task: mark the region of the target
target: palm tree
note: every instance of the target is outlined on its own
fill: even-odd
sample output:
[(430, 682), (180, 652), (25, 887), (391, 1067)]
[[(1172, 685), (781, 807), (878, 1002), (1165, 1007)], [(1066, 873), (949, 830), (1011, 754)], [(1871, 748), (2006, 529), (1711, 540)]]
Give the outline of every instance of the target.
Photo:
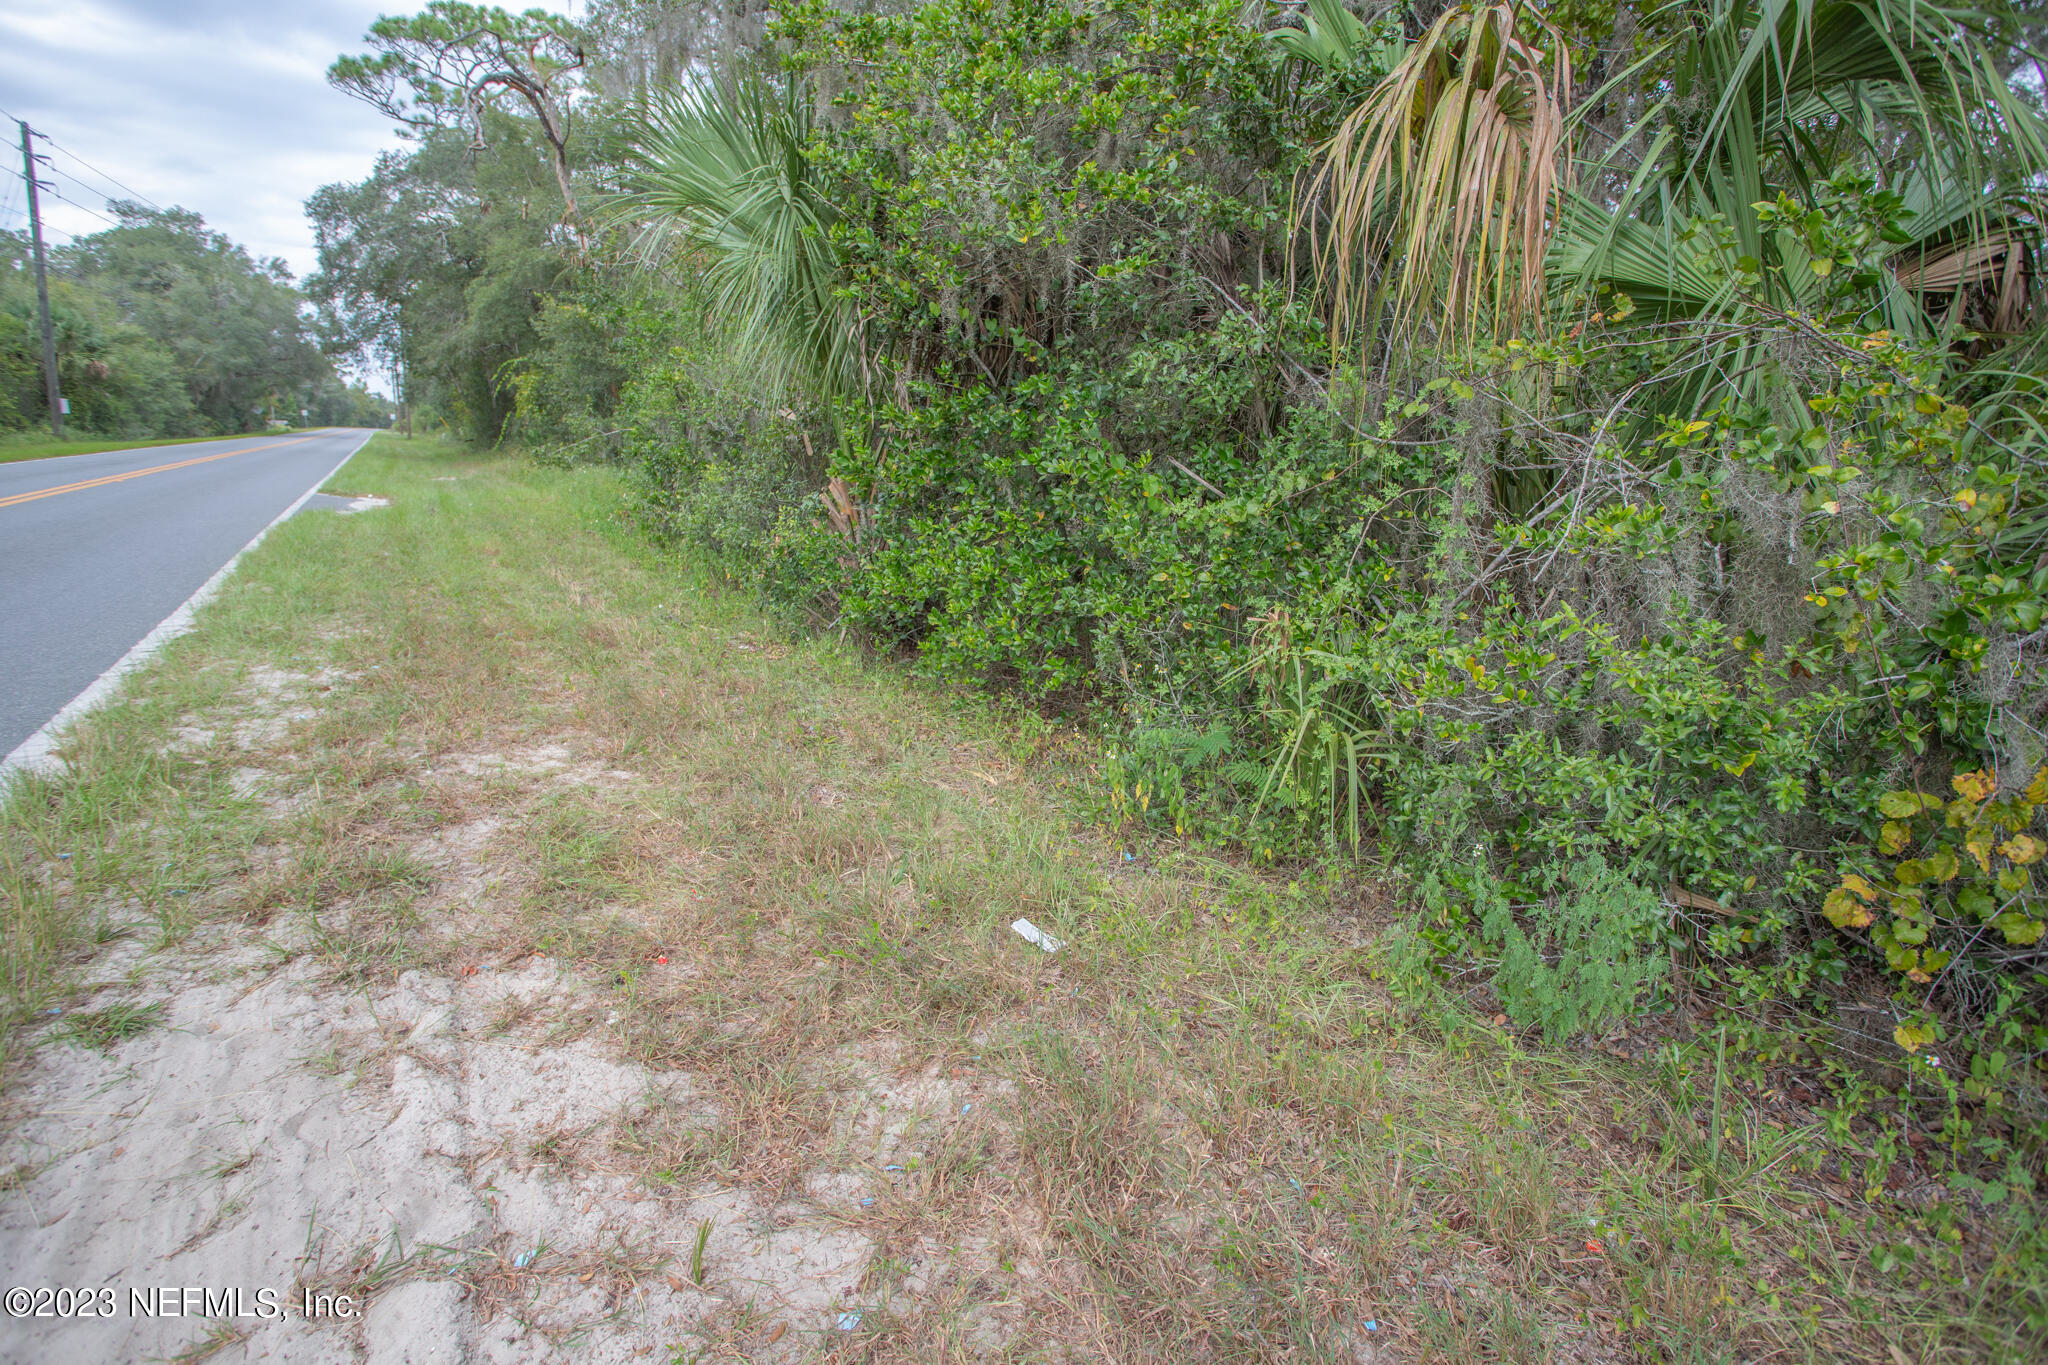
[[(1572, 85), (1568, 45), (1540, 15), (1511, 0), (1498, 0), (1444, 11), (1336, 131), (1297, 211), (1329, 295), (1333, 345), (1341, 347), (1346, 334), (1371, 331), (1389, 306), (1397, 329), (1414, 321), (1424, 300), (1437, 304), (1450, 330), (1470, 336), (1483, 317), (1503, 330), (1539, 315), (1551, 218), (1569, 152), (1562, 98)], [(1332, 68), (1353, 61), (1365, 31), (1317, 9), (1300, 37), (1275, 35), (1292, 55)]]
[[(1979, 11), (1906, 0), (1711, 0), (1667, 7), (1671, 34), (1608, 86), (1630, 82), (1646, 67), (1668, 71), (1630, 137), (1588, 166), (1585, 181), (1601, 190), (1564, 196), (1547, 266), (1553, 286), (1619, 290), (1651, 319), (1728, 324), (1754, 307), (1813, 313), (1822, 305), (1833, 260), (1815, 256), (1797, 233), (1773, 229), (1756, 210), (1783, 192), (1808, 205), (1835, 172), (1846, 167), (1881, 172), (1905, 163), (1908, 173), (1888, 176), (1906, 211), (1894, 272), (1876, 282), (1872, 325), (1919, 337), (1965, 320), (1949, 303), (1964, 286), (1982, 285), (1987, 265), (2006, 270), (1996, 321), (2016, 325), (2023, 217), (2009, 197), (1986, 193), (2003, 161), (2025, 173), (2048, 163), (2037, 121), (2014, 97), (1980, 35), (1989, 22)], [(1753, 397), (1771, 369), (1757, 341), (1708, 328), (1695, 333), (1716, 349), (1675, 396), (1696, 404), (1713, 388)]]
[(646, 97), (626, 121), (629, 152), (625, 191), (610, 201), (611, 212), (634, 226), (639, 251), (650, 260), (683, 250), (701, 256), (714, 312), (732, 325), (739, 345), (776, 385), (792, 385), (825, 400), (856, 387), (861, 353), (851, 307), (840, 295), (843, 273), (830, 234), (839, 216), (807, 154), (812, 135), (811, 95), (800, 78), (748, 75), (728, 80), (673, 86)]
[[(1947, 303), (1996, 267), (2004, 320), (2016, 319), (2011, 284), (2022, 275), (2023, 218), (1985, 197), (2000, 161), (2024, 174), (2048, 165), (2048, 143), (1993, 63), (1984, 11), (1917, 0), (1676, 0), (1651, 16), (1666, 36), (1567, 118), (1570, 64), (1564, 39), (1536, 11), (1508, 0), (1488, 0), (1444, 12), (1325, 146), (1311, 196), (1297, 206), (1297, 227), (1312, 243), (1338, 336), (1369, 330), (1383, 316), (1412, 319), (1428, 302), (1456, 329), (1506, 329), (1536, 319), (1546, 290), (1619, 289), (1651, 318), (1714, 322), (1755, 301), (1786, 310), (1811, 307), (1824, 290), (1824, 272), (1788, 233), (1767, 231), (1754, 207), (1785, 189), (1805, 201), (1844, 164), (1879, 168), (1901, 159), (1922, 169), (1896, 187), (1915, 211), (1896, 277), (1880, 288), (1886, 323), (1910, 335), (1933, 327), (1926, 302), (1953, 324), (1963, 311)], [(1581, 167), (1576, 192), (1570, 170), (1572, 133), (1608, 94), (1633, 87), (1647, 71), (1659, 73), (1627, 135)], [(1711, 383), (1753, 392), (1760, 364), (1743, 342), (1701, 366)], [(1298, 56), (1327, 63), (1342, 59), (1349, 29), (1327, 21), (1287, 44)], [(1738, 286), (1702, 244), (1727, 235), (1729, 259), (1754, 261), (1757, 283)]]

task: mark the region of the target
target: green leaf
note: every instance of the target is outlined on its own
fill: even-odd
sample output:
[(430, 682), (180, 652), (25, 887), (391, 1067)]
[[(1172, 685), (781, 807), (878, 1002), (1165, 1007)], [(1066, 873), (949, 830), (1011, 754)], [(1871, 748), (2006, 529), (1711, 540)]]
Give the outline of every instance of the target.
[(1932, 799), (1920, 793), (1907, 791), (1887, 792), (1878, 802), (1879, 813), (1894, 819), (1903, 819), (1918, 815)]

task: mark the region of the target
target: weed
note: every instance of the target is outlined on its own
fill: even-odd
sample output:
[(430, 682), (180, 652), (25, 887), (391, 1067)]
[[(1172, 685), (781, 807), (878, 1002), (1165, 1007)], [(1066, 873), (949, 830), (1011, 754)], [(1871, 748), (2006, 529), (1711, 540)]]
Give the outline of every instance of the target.
[(179, 1351), (170, 1358), (172, 1365), (199, 1365), (247, 1339), (250, 1334), (249, 1329), (232, 1323), (216, 1323), (205, 1330), (199, 1339)]
[(103, 1051), (109, 1051), (122, 1042), (142, 1036), (164, 1025), (168, 1006), (159, 1001), (146, 1004), (119, 1003), (96, 1010), (73, 1012), (65, 1017), (65, 1032), (77, 1043)]
[(705, 1258), (706, 1249), (713, 1229), (712, 1220), (708, 1219), (699, 1221), (691, 1247), (689, 1266), (691, 1282), (700, 1286), (704, 1284), (706, 1271)]

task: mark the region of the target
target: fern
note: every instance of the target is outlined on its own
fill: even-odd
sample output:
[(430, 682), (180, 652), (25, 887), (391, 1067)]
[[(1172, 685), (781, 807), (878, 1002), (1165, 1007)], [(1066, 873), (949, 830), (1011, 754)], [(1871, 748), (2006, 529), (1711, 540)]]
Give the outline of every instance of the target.
[(1419, 887), (1425, 904), (1437, 922), (1462, 921), (1474, 932), (1469, 945), (1494, 958), (1494, 987), (1502, 1009), (1518, 1026), (1536, 1028), (1552, 1043), (1632, 1015), (1659, 983), (1665, 964), (1661, 938), (1662, 914), (1657, 897), (1621, 870), (1612, 869), (1597, 855), (1589, 855), (1558, 875), (1546, 896), (1520, 903), (1510, 897), (1508, 887), (1484, 871), (1471, 877), (1469, 909), (1459, 906), (1433, 873)]

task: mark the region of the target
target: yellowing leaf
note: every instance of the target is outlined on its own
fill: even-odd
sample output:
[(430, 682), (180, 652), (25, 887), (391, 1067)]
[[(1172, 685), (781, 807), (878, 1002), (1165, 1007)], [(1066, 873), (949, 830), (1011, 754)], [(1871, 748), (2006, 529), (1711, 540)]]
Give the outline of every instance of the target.
[(1965, 847), (1977, 861), (1981, 871), (1988, 874), (1990, 870), (1990, 855), (1992, 847), (1992, 836), (1990, 830), (1979, 827), (1970, 831), (1965, 840)]
[(1952, 785), (1959, 795), (1970, 801), (1982, 801), (1988, 798), (1995, 789), (1995, 779), (1991, 770), (1981, 769), (1974, 772), (1959, 774), (1952, 779)]
[(1910, 1053), (1916, 1051), (1927, 1042), (1933, 1041), (1934, 1035), (1932, 1028), (1902, 1022), (1894, 1028), (1894, 1038), (1898, 1045)]
[(1909, 791), (1895, 791), (1883, 795), (1878, 802), (1879, 813), (1889, 818), (1907, 818), (1917, 815), (1924, 809), (1937, 809), (1942, 803), (1939, 799), (1925, 793)]
[(2024, 794), (2027, 800), (2035, 805), (2048, 804), (2048, 767), (2044, 767), (2035, 777), (2026, 789)]
[(1890, 820), (1883, 825), (1880, 838), (1880, 849), (1888, 855), (1895, 855), (1902, 851), (1910, 841), (1910, 826), (1899, 820)]
[(1966, 508), (1974, 508), (1978, 497), (1977, 491), (1973, 488), (1965, 488), (1955, 496), (1955, 500)]
[(1855, 893), (1867, 903), (1874, 902), (1877, 893), (1876, 888), (1861, 875), (1850, 874), (1843, 876), (1842, 887)]
[(1825, 899), (1823, 909), (1824, 916), (1838, 928), (1866, 928), (1873, 920), (1872, 914), (1844, 889), (1838, 888)]
[(2024, 865), (2039, 861), (2048, 851), (2048, 846), (2038, 837), (2028, 834), (2019, 834), (1997, 848), (1999, 852), (2013, 863)]

